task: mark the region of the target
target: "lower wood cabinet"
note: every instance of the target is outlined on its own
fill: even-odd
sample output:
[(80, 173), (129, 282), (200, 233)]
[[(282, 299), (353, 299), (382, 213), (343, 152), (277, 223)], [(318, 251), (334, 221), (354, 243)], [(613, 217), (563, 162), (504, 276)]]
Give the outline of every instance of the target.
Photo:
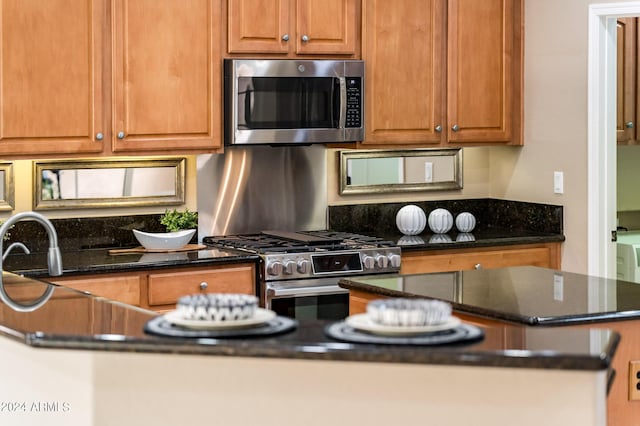
[(402, 253), (402, 259), (401, 274), (411, 274), (437, 272), (446, 272), (475, 269), (491, 269), (515, 266), (536, 266), (554, 269), (560, 269), (561, 263), (561, 243), (546, 243), (506, 246), (464, 249), (411, 251)]
[(177, 301), (180, 296), (201, 292), (206, 293), (212, 293), (216, 292), (231, 293), (256, 294), (256, 268), (253, 263), (239, 264), (199, 267), (186, 267), (166, 269), (157, 269), (119, 273), (113, 273), (94, 275), (81, 275), (65, 277), (52, 277), (49, 281), (61, 285), (132, 305), (159, 311), (173, 310)]

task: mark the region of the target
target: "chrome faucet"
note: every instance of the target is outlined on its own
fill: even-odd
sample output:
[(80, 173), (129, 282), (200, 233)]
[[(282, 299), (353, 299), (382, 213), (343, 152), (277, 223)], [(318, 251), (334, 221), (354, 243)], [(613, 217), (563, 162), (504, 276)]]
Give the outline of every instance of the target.
[[(44, 216), (35, 212), (29, 211), (16, 214), (12, 216), (4, 222), (0, 228), (0, 275), (3, 270), (2, 260), (4, 259), (2, 242), (4, 241), (4, 237), (8, 230), (16, 223), (22, 220), (27, 219), (35, 220), (43, 226), (48, 233), (49, 243), (48, 255), (47, 259), (48, 263), (48, 270), (49, 276), (61, 276), (63, 270), (60, 250), (58, 246), (58, 239), (56, 230), (52, 223)], [(0, 284), (1, 282), (1, 274), (0, 276)], [(8, 251), (11, 250), (11, 245)]]

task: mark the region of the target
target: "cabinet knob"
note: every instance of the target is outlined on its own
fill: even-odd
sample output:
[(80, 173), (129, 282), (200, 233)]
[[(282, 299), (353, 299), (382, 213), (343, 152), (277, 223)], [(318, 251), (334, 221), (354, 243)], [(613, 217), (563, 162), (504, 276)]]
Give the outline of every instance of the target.
[(474, 268), (474, 269), (479, 270), (483, 269), (481, 264), (479, 263), (475, 265)]
[(625, 123), (626, 128), (630, 128), (630, 129), (634, 127), (634, 123), (631, 121)]
[(286, 42), (287, 41), (289, 41), (289, 36), (288, 34), (284, 34), (282, 37), (282, 40)]
[(301, 37), (302, 42), (308, 42), (310, 40), (308, 36), (306, 34)]
[(435, 127), (435, 131), (438, 133), (440, 133), (442, 130), (442, 126), (440, 125), (438, 125)]
[(201, 290), (206, 290), (208, 287), (208, 283), (206, 282), (201, 282), (199, 286)]
[(459, 126), (456, 124), (454, 124), (451, 129), (455, 132), (457, 132), (459, 130)]
[(97, 141), (98, 140), (103, 140), (104, 136), (103, 133), (98, 132), (95, 137)]
[(118, 139), (124, 139), (125, 135), (126, 134), (122, 131), (119, 131), (117, 135)]

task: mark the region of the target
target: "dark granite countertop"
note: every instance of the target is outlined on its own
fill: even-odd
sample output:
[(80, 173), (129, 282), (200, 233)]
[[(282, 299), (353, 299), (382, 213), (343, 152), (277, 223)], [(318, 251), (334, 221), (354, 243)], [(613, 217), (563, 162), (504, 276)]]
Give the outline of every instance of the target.
[[(63, 275), (72, 275), (123, 272), (137, 270), (165, 268), (185, 266), (201, 266), (253, 262), (258, 262), (259, 256), (229, 249), (204, 249), (192, 251), (161, 253), (132, 253), (111, 255), (107, 249), (83, 249), (85, 250), (62, 251)], [(48, 277), (46, 253), (24, 254), (15, 254), (11, 253), (2, 264), (5, 270), (31, 277)]]
[(444, 234), (434, 234), (426, 231), (419, 235), (411, 236), (403, 235), (398, 232), (378, 232), (376, 236), (395, 243), (402, 248), (403, 252), (413, 251), (492, 247), (525, 244), (531, 244), (555, 242), (562, 242), (566, 239), (563, 234), (524, 230), (493, 227), (475, 230), (471, 233), (459, 233), (454, 230)]
[(390, 277), (354, 277), (342, 279), (339, 284), (345, 288), (364, 291), (390, 297), (424, 297), (449, 301), (456, 311), (498, 320), (527, 325), (566, 325), (640, 319), (640, 285), (626, 281), (607, 279), (531, 266), (487, 270), (477, 270), (427, 274), (401, 275)]
[[(143, 328), (146, 322), (156, 317), (156, 313), (95, 297), (63, 287), (5, 272), (3, 288), (11, 300), (0, 301), (0, 334), (34, 347), (70, 349), (229, 356), (344, 361), (402, 363), (574, 370), (601, 370), (610, 369), (611, 360), (619, 343), (619, 334), (606, 329), (590, 330), (543, 328), (535, 329), (517, 326), (493, 327), (482, 328), (486, 336), (480, 342), (427, 347), (344, 343), (328, 337), (323, 330), (330, 322), (301, 321), (294, 331), (276, 337), (224, 339), (192, 339), (157, 337), (143, 333)], [(19, 312), (13, 307), (16, 303), (25, 304), (42, 294), (50, 288), (51, 296), (39, 308), (29, 312)], [(526, 338), (503, 341), (506, 327)]]

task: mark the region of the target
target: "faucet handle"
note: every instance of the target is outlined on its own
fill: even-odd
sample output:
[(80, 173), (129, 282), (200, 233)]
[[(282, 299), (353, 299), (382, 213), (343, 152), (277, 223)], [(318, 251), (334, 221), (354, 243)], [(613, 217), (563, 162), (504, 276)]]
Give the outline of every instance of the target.
[(6, 251), (2, 257), (3, 262), (6, 258), (14, 248), (19, 248), (23, 250), (26, 254), (30, 254), (30, 251), (23, 243), (19, 242), (15, 242), (11, 244), (10, 244)]

